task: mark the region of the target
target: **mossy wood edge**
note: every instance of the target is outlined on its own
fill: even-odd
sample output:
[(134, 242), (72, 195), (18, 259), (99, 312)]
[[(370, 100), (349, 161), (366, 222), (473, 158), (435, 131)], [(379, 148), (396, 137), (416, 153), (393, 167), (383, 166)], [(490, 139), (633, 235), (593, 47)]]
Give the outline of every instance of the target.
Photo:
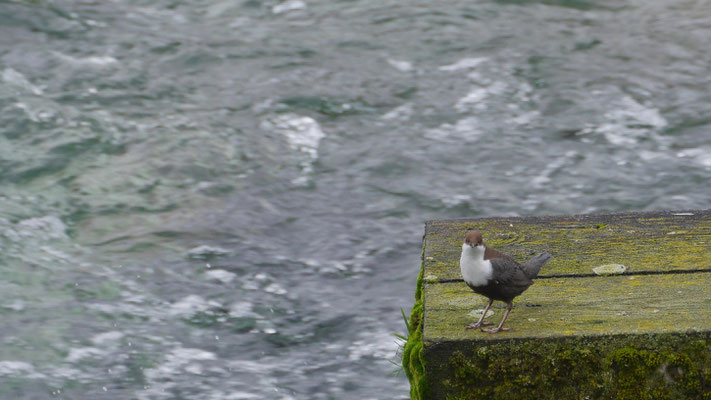
[[(403, 366), (411, 383), (411, 399), (711, 399), (711, 210), (680, 211), (564, 216), (427, 221), (423, 241), (422, 262), (415, 295), (416, 300), (409, 319), (409, 336), (403, 352)], [(487, 244), (523, 260), (538, 252), (547, 251), (555, 257), (543, 269), (535, 284), (514, 301), (515, 307), (507, 322), (513, 331), (491, 335), (464, 329), (464, 325), (477, 319), (469, 313), (486, 305), (486, 299), (473, 293), (461, 280), (458, 262), (463, 235), (467, 228), (482, 229)], [(592, 268), (606, 264), (624, 264), (626, 269), (622, 275), (596, 276)], [(488, 319), (497, 323), (504, 309), (494, 307), (495, 315)]]

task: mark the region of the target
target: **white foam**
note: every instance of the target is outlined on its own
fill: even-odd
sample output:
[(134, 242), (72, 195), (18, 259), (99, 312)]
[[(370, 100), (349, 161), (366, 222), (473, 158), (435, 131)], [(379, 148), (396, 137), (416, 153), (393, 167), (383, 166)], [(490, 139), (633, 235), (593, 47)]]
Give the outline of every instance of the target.
[(362, 338), (355, 341), (348, 347), (348, 357), (350, 361), (357, 361), (365, 357), (370, 357), (384, 360), (388, 360), (396, 354), (398, 345), (393, 334), (386, 331), (377, 331), (366, 334), (361, 334)]
[(274, 131), (284, 136), (287, 140), (291, 148), (306, 154), (313, 159), (317, 158), (318, 154), (318, 147), (321, 140), (325, 135), (316, 120), (307, 116), (301, 116), (289, 113), (274, 116), (262, 122), (261, 127), (266, 130)]
[(454, 130), (458, 135), (460, 137), (468, 137), (473, 138), (482, 133), (479, 127), (479, 122), (478, 118), (474, 117), (468, 117), (457, 121), (457, 122), (454, 126)]
[(109, 345), (115, 345), (117, 341), (124, 337), (124, 333), (117, 331), (111, 331), (99, 334), (91, 338), (92, 343), (96, 345), (104, 346)]
[(536, 119), (539, 118), (540, 114), (538, 111), (534, 110), (520, 115), (511, 119), (512, 122), (519, 125), (525, 125), (529, 124)]
[(264, 291), (275, 294), (279, 295), (283, 295), (288, 293), (287, 290), (277, 283), (272, 283), (270, 284), (264, 288)]
[(212, 301), (206, 301), (203, 297), (196, 295), (188, 295), (177, 302), (172, 304), (168, 311), (170, 315), (183, 316), (190, 316), (198, 312), (207, 310), (212, 307), (220, 307), (219, 303)]
[(258, 315), (252, 311), (252, 303), (248, 302), (236, 302), (230, 306), (230, 311), (229, 313), (231, 317), (255, 317)]
[(478, 57), (476, 58), (468, 58), (462, 59), (452, 64), (441, 66), (438, 69), (442, 71), (455, 71), (463, 69), (471, 69), (488, 60), (484, 57)]
[(0, 361), (0, 376), (8, 375), (23, 374), (31, 373), (35, 371), (33, 366), (27, 362), (17, 361)]
[(272, 11), (274, 14), (278, 14), (291, 11), (298, 10), (306, 9), (307, 7), (306, 3), (300, 0), (288, 0), (281, 3), (277, 4), (272, 7)]
[(30, 92), (35, 95), (40, 95), (44, 92), (38, 87), (32, 84), (24, 75), (17, 71), (11, 68), (5, 68), (2, 73), (2, 78), (4, 82), (13, 87), (28, 92)]
[(208, 278), (224, 283), (228, 283), (234, 280), (237, 274), (224, 270), (220, 269), (213, 269), (215, 270), (210, 270), (205, 273)]
[(480, 110), (486, 109), (486, 104), (484, 100), (491, 95), (503, 94), (507, 87), (506, 83), (499, 81), (497, 81), (488, 86), (476, 86), (470, 89), (470, 91), (463, 97), (457, 101), (455, 108), (457, 111), (462, 112), (469, 110), (471, 105)]
[(313, 162), (318, 156), (318, 149), (321, 139), (326, 136), (315, 119), (307, 116), (301, 116), (291, 113), (287, 113), (274, 116), (263, 120), (260, 126), (263, 129), (276, 132), (284, 136), (292, 149), (300, 152), (306, 155), (307, 159), (299, 161), (299, 164), (304, 175), (292, 179), (292, 183), (296, 185), (302, 186), (306, 185), (309, 181), (308, 175), (313, 171)]
[[(212, 361), (218, 359), (214, 353), (194, 348), (176, 348), (164, 357), (163, 362), (155, 368), (145, 369), (144, 374), (148, 384), (143, 391), (136, 393), (138, 399), (167, 399), (172, 398), (170, 390), (176, 386), (176, 381), (175, 376), (187, 373), (198, 374), (202, 374), (203, 368), (199, 363)], [(214, 367), (210, 369), (210, 373), (220, 374), (224, 374), (224, 370)]]
[(0, 376), (14, 376), (26, 379), (33, 379), (44, 380), (48, 378), (45, 374), (38, 372), (32, 364), (22, 361), (0, 361)]
[(217, 356), (213, 353), (201, 349), (191, 348), (177, 348), (167, 355), (164, 362), (155, 369), (150, 370), (146, 370), (146, 375), (152, 377), (150, 378), (159, 377), (166, 378), (174, 374), (178, 373), (180, 369), (194, 361), (205, 361), (216, 360)]
[(451, 207), (470, 202), (472, 199), (470, 195), (458, 194), (456, 195), (446, 196), (441, 198), (441, 200), (447, 207)]
[(688, 158), (692, 160), (697, 164), (702, 166), (706, 168), (711, 168), (711, 149), (705, 148), (694, 148), (692, 149), (687, 149), (676, 153), (676, 156), (680, 158)]
[(17, 233), (22, 237), (29, 237), (45, 239), (63, 239), (67, 238), (66, 231), (66, 225), (56, 216), (49, 215), (43, 217), (24, 219), (17, 224), (18, 228)]
[(202, 245), (191, 249), (186, 252), (187, 256), (191, 258), (204, 258), (212, 256), (223, 256), (232, 253), (228, 250), (218, 247), (206, 245)]
[(578, 152), (571, 150), (566, 152), (563, 156), (554, 159), (535, 177), (531, 181), (535, 186), (540, 187), (546, 184), (551, 181), (551, 177), (555, 172), (559, 170), (571, 159), (577, 156)]
[(111, 64), (116, 63), (119, 61), (115, 58), (110, 56), (89, 56), (91, 57), (86, 57), (79, 60), (82, 62), (92, 64), (100, 66), (108, 65)]
[(48, 246), (40, 246), (40, 249), (52, 256), (61, 261), (66, 262), (71, 260), (71, 256), (61, 251), (52, 248)]
[(184, 369), (185, 371), (191, 374), (198, 375), (202, 375), (203, 371), (202, 365), (198, 364), (189, 364), (191, 365), (187, 365)]
[(458, 100), (455, 107), (458, 111), (462, 112), (466, 110), (468, 105), (482, 102), (489, 94), (487, 88), (483, 87), (475, 87), (470, 90), (466, 95)]
[(75, 57), (55, 51), (53, 53), (55, 56), (68, 63), (81, 66), (93, 66), (102, 67), (117, 63), (118, 61), (115, 57), (109, 56), (97, 56), (79, 57)]
[(90, 26), (99, 27), (103, 28), (108, 27), (108, 24), (98, 21), (90, 19), (86, 19), (85, 22), (86, 24)]
[(386, 120), (391, 120), (395, 119), (400, 120), (408, 120), (412, 116), (413, 112), (413, 106), (410, 102), (405, 104), (397, 107), (391, 110), (382, 116), (381, 119)]
[(17, 299), (16, 299), (12, 301), (12, 302), (4, 304), (3, 303), (1, 307), (15, 311), (21, 311), (25, 309), (25, 304), (26, 304), (23, 300)]
[(260, 399), (263, 397), (260, 395), (244, 392), (231, 392), (228, 394), (222, 394), (218, 397), (214, 397), (217, 398), (228, 400), (243, 400), (256, 399)]
[(604, 115), (607, 122), (601, 124), (593, 130), (601, 134), (611, 143), (618, 146), (626, 146), (635, 145), (641, 138), (648, 137), (650, 130), (655, 131), (663, 128), (667, 125), (667, 121), (656, 108), (648, 107), (638, 102), (630, 96), (624, 96), (617, 101), (611, 103), (613, 109)]
[(231, 360), (228, 362), (229, 368), (235, 370), (235, 372), (248, 372), (258, 374), (267, 377), (266, 371), (267, 373), (274, 366), (264, 362), (244, 359), (239, 359), (235, 360)]
[(471, 116), (457, 121), (454, 125), (447, 123), (443, 124), (436, 128), (430, 129), (425, 132), (424, 137), (433, 140), (445, 140), (454, 137), (457, 139), (461, 139), (466, 142), (470, 142), (476, 140), (482, 133), (478, 118), (473, 116)]
[(71, 362), (75, 362), (86, 358), (97, 357), (104, 354), (102, 351), (97, 348), (91, 347), (84, 347), (80, 348), (74, 348), (70, 349), (69, 353), (65, 359), (66, 361)]
[(388, 64), (392, 66), (394, 68), (402, 72), (408, 72), (412, 70), (413, 66), (411, 62), (405, 61), (395, 60), (391, 59), (387, 59)]
[(642, 150), (638, 152), (638, 157), (639, 155), (640, 159), (646, 162), (653, 161), (658, 161), (669, 158), (669, 155), (663, 152), (656, 151)]

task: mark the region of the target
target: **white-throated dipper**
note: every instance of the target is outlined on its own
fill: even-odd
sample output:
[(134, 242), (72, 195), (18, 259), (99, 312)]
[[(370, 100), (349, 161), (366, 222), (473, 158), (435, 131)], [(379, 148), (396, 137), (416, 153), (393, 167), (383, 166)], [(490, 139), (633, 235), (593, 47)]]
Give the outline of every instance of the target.
[(478, 230), (469, 230), (465, 236), (460, 261), (461, 273), (466, 284), (475, 292), (487, 297), (489, 301), (480, 319), (475, 323), (467, 325), (466, 329), (479, 328), (493, 323), (482, 322), (494, 300), (506, 302), (508, 306), (498, 327), (488, 330), (480, 329), (484, 332), (491, 333), (510, 330), (502, 327), (513, 306), (512, 302), (514, 298), (522, 293), (530, 286), (544, 264), (551, 259), (551, 255), (547, 253), (540, 254), (521, 264), (515, 261), (509, 256), (486, 246), (483, 241), (482, 233)]

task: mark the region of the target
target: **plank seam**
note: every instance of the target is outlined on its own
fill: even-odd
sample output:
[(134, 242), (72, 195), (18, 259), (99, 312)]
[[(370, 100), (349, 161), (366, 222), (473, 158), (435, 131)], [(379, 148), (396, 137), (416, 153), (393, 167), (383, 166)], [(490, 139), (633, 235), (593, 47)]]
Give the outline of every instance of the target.
[[(602, 277), (634, 276), (645, 275), (662, 275), (679, 274), (702, 273), (711, 273), (711, 269), (695, 269), (693, 270), (678, 270), (656, 271), (634, 271), (621, 274), (598, 275), (594, 273), (584, 274), (564, 274), (542, 275), (537, 276), (535, 279), (544, 279), (567, 278), (579, 278)], [(459, 278), (453, 279), (440, 279), (426, 280), (427, 283), (452, 283), (463, 282), (463, 279)]]

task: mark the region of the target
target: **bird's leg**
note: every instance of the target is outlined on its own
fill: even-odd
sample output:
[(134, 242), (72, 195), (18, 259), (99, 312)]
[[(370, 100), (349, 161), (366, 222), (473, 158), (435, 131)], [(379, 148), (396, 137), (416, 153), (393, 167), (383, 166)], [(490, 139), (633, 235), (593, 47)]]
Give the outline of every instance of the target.
[(480, 331), (492, 334), (495, 333), (502, 331), (508, 331), (512, 329), (510, 328), (504, 328), (502, 327), (507, 317), (513, 306), (512, 302), (507, 302), (508, 306), (498, 327), (486, 330), (483, 329)]
[(485, 318), (488, 311), (493, 302), (493, 299), (490, 299), (482, 314), (482, 315), (478, 321), (478, 322), (472, 324), (468, 324), (465, 329), (471, 329), (478, 328), (482, 326), (493, 325), (491, 322), (483, 322), (484, 317)]

